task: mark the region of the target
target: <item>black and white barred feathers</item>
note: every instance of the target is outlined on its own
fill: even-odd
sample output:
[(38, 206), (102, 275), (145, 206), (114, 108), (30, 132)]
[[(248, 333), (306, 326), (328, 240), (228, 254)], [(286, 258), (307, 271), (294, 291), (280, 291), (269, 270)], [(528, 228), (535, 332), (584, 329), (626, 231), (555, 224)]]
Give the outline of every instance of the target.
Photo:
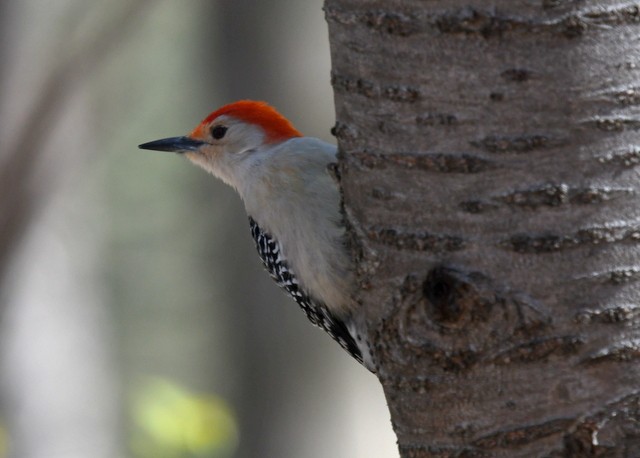
[(353, 357), (362, 364), (363, 360), (362, 353), (344, 322), (331, 313), (326, 306), (311, 299), (300, 287), (294, 273), (287, 264), (279, 243), (261, 229), (253, 219), (249, 217), (251, 233), (261, 260), (275, 282), (282, 288), (295, 300), (305, 313), (310, 322), (324, 330), (336, 341)]

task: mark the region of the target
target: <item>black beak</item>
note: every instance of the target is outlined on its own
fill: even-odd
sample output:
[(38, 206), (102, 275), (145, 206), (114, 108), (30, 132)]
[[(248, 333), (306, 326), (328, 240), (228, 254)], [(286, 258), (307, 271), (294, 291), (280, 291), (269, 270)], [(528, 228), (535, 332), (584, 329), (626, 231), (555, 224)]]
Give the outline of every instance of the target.
[(141, 149), (181, 153), (198, 150), (205, 142), (193, 139), (187, 136), (183, 136), (181, 137), (174, 137), (162, 139), (145, 143), (138, 146)]

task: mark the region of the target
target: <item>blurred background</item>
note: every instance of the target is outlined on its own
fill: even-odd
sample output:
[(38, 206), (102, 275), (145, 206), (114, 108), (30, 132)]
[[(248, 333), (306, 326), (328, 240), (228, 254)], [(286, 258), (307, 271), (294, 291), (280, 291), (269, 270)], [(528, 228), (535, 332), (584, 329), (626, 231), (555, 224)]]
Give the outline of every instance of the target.
[(309, 324), (296, 305), (275, 286), (258, 261), (241, 202), (231, 190), (176, 155), (137, 150), (138, 143), (189, 132), (209, 111), (240, 98), (267, 99), (306, 134), (333, 141), (329, 133), (334, 121), (327, 30), (320, 0), (216, 0), (166, 1), (0, 0), (0, 457), (35, 458), (178, 457), (394, 457), (397, 451), (381, 387), (374, 376), (353, 362), (332, 340)]

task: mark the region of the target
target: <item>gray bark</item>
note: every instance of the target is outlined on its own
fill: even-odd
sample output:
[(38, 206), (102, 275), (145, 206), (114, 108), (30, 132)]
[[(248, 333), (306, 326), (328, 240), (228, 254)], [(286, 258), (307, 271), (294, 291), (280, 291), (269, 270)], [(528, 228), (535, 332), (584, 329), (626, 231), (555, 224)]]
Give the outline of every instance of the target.
[(325, 0), (325, 12), (329, 24), (337, 121), (335, 130), (341, 153), (338, 169), (358, 267), (362, 306), (402, 457), (640, 456), (639, 338), (640, 233), (637, 166), (640, 161), (639, 141), (640, 8), (628, 2), (608, 0), (491, 0), (373, 1), (359, 0)]

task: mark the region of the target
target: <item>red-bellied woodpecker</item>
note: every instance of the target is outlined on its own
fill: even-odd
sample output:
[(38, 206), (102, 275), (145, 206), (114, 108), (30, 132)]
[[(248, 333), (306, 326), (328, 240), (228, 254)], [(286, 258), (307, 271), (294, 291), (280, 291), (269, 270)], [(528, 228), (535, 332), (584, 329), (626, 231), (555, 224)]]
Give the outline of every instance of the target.
[(138, 145), (143, 149), (180, 153), (237, 190), (244, 203), (249, 219), (251, 232), (260, 257), (276, 283), (290, 294), (301, 307), (310, 321), (324, 330), (358, 361), (374, 372), (370, 349), (353, 320), (354, 304), (351, 295), (354, 283), (350, 256), (345, 245), (345, 229), (340, 209), (339, 190), (327, 167), (336, 161), (336, 147), (318, 139), (302, 136), (285, 117), (264, 102), (240, 101), (225, 106), (211, 113), (187, 136), (167, 138)]

